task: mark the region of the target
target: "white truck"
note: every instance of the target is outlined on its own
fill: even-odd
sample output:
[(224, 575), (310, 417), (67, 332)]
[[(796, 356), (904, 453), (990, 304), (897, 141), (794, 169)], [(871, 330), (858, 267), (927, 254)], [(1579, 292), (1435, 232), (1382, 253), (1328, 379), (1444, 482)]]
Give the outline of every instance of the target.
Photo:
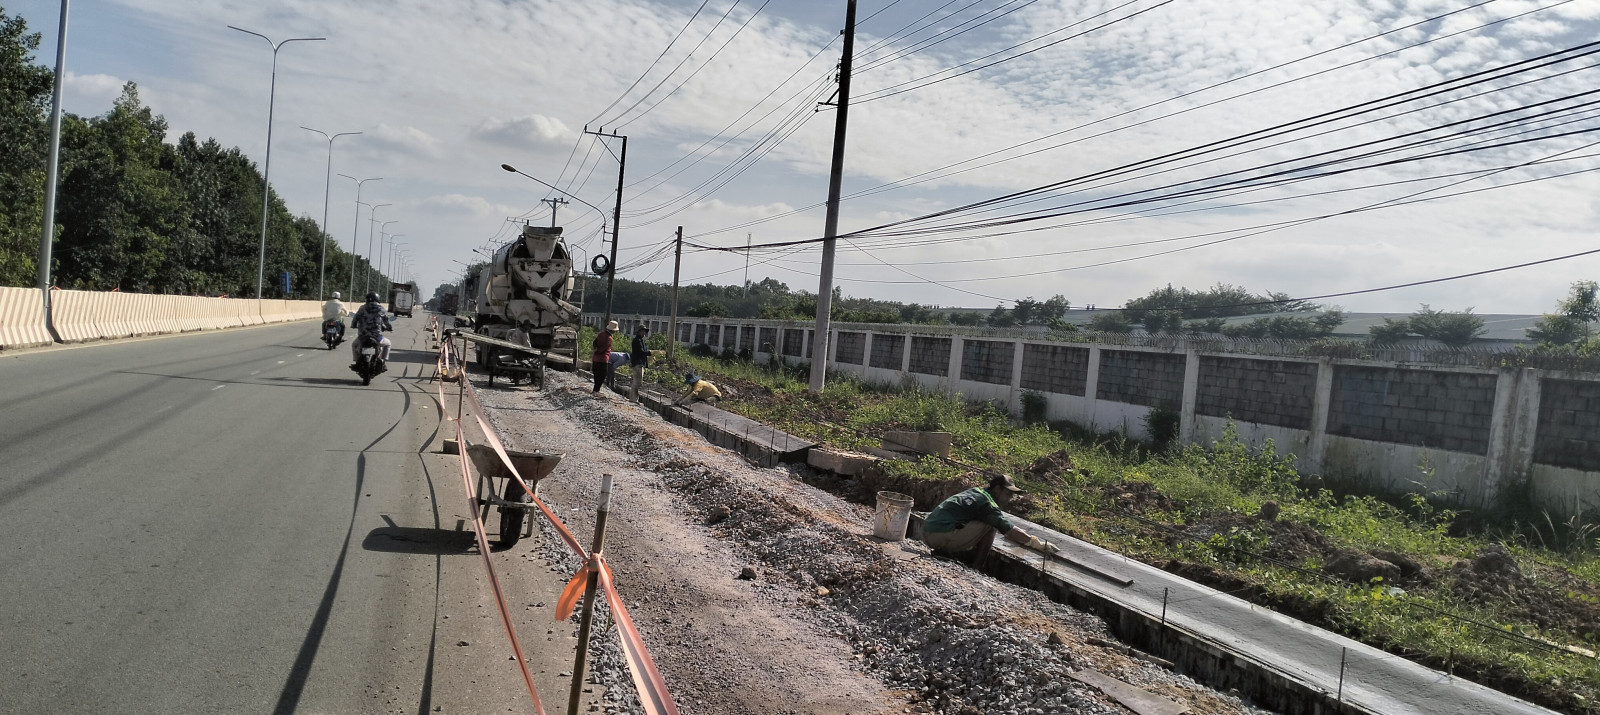
[(412, 317), (416, 301), (415, 285), (410, 283), (393, 283), (390, 287), (389, 296), (390, 312), (397, 316)]

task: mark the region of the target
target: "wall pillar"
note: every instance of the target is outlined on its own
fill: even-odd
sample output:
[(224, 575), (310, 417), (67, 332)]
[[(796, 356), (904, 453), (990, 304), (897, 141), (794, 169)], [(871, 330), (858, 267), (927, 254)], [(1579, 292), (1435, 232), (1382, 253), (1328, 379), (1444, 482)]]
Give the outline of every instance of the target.
[(1185, 353), (1185, 371), (1181, 401), (1178, 440), (1179, 444), (1190, 444), (1195, 442), (1197, 397), (1200, 363), (1198, 351), (1188, 349)]
[(1092, 430), (1098, 430), (1098, 425), (1096, 419), (1097, 407), (1097, 386), (1100, 369), (1101, 349), (1098, 345), (1092, 345), (1089, 349), (1088, 363), (1085, 387), (1083, 423)]
[(1021, 398), (1022, 394), (1021, 384), (1023, 363), (1024, 343), (1019, 340), (1013, 342), (1013, 359), (1008, 397), (1008, 413), (1015, 417), (1020, 418), (1022, 414)]
[(1331, 404), (1334, 367), (1331, 358), (1318, 358), (1317, 369), (1313, 400), (1313, 411), (1308, 444), (1308, 451), (1303, 462), (1300, 466), (1301, 471), (1316, 474), (1322, 474), (1326, 469), (1327, 429)]
[(872, 354), (872, 347), (874, 331), (868, 330), (864, 332), (864, 343), (861, 366), (859, 366), (861, 375), (864, 381), (868, 374), (868, 370), (870, 366)]
[(900, 372), (902, 377), (910, 374), (910, 359), (913, 343), (911, 334), (907, 333), (901, 333), (902, 339), (902, 364), (900, 368)]
[(964, 349), (964, 339), (955, 335), (950, 335), (950, 353), (948, 357), (948, 362), (946, 382), (946, 388), (947, 394), (953, 397), (956, 393), (956, 383), (959, 378)]
[(1490, 427), (1489, 444), (1484, 463), (1480, 508), (1487, 511), (1501, 511), (1527, 487), (1531, 475), (1534, 440), (1537, 429), (1540, 395), (1540, 375), (1538, 370), (1530, 368), (1500, 370), (1498, 375)]

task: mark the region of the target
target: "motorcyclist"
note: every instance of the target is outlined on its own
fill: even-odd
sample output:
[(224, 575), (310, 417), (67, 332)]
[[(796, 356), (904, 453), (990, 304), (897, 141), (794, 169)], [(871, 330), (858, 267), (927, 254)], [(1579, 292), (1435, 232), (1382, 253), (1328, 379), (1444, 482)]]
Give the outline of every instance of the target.
[[(388, 319), (377, 293), (371, 291), (365, 295), (366, 302), (352, 314), (351, 327), (357, 330), (358, 338), (368, 338), (378, 346), (377, 358), (387, 362), (391, 343), (381, 332), (394, 329)], [(352, 341), (352, 354), (353, 360), (359, 361), (361, 340)], [(357, 363), (353, 362), (350, 368), (355, 369)]]
[(342, 301), (340, 292), (335, 291), (331, 294), (331, 298), (322, 305), (322, 317), (324, 329), (330, 324), (337, 326), (339, 340), (343, 339), (345, 331), (343, 319), (347, 312)]

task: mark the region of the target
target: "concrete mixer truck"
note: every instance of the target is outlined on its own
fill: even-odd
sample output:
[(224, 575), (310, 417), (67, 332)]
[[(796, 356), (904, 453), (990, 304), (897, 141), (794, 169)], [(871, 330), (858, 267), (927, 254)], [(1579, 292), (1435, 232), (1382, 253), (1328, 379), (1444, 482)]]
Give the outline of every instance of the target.
[[(477, 333), (508, 342), (562, 355), (574, 355), (582, 300), (574, 297), (575, 282), (572, 256), (559, 227), (524, 226), (520, 237), (496, 250), (490, 261), (478, 273), (476, 296), (475, 329)], [(479, 362), (487, 364), (494, 359), (493, 351), (479, 350)]]

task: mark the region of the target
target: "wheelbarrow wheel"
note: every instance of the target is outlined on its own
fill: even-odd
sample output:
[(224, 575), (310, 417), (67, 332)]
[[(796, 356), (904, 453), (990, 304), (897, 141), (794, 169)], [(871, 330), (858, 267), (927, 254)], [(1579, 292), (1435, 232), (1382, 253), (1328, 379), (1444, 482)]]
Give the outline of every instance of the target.
[[(506, 548), (514, 547), (520, 539), (524, 520), (527, 513), (527, 509), (501, 507), (500, 526), (500, 537), (499, 542)], [(532, 503), (531, 497), (524, 491), (515, 479), (507, 478), (504, 497), (506, 501), (528, 504)]]

